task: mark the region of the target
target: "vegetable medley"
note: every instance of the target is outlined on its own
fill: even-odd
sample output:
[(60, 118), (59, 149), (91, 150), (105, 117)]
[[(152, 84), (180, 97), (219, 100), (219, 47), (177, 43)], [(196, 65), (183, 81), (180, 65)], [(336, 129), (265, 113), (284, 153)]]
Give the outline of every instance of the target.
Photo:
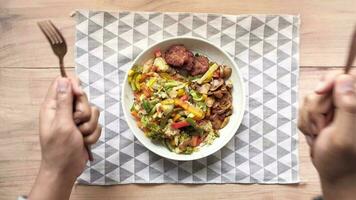
[(159, 50), (154, 51), (154, 56), (142, 65), (135, 65), (128, 73), (128, 80), (131, 87), (134, 92), (134, 102), (131, 108), (131, 114), (135, 119), (139, 128), (145, 133), (145, 135), (153, 140), (161, 142), (171, 151), (177, 153), (190, 154), (198, 150), (199, 147), (206, 144), (211, 144), (219, 135), (218, 130), (226, 126), (232, 113), (232, 97), (231, 95), (232, 83), (227, 80), (231, 74), (231, 68), (219, 64), (211, 61), (203, 55), (195, 54), (188, 50), (182, 45), (173, 45), (167, 51), (163, 53)]

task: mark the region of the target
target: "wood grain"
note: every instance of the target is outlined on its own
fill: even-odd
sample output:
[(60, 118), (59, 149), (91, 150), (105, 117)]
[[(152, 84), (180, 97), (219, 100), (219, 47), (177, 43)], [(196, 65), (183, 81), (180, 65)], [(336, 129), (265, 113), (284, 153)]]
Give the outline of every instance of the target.
[(115, 11), (122, 10), (161, 11), (203, 12), (210, 13), (243, 14), (259, 13), (272, 14), (278, 14), (282, 13), (291, 14), (300, 14), (302, 23), (301, 28), (301, 66), (343, 66), (345, 62), (348, 46), (353, 29), (356, 23), (356, 0), (345, 0), (341, 1), (333, 0), (328, 1), (314, 0), (293, 0), (289, 1), (277, 0), (272, 1), (248, 0), (237, 1), (231, 0), (222, 0), (217, 2), (216, 0), (191, 0), (187, 1), (183, 0), (162, 0), (158, 1), (146, 0), (132, 0), (128, 1), (116, 0), (106, 0), (100, 1), (86, 0), (39, 0), (35, 1), (21, 0), (1, 0), (0, 7), (0, 17), (1, 21), (0, 36), (0, 53), (1, 67), (49, 68), (57, 66), (57, 60), (50, 52), (47, 42), (41, 34), (36, 25), (37, 21), (45, 19), (51, 19), (60, 27), (68, 41), (70, 48), (68, 54), (65, 59), (67, 66), (74, 66), (73, 46), (74, 42), (74, 20), (68, 15), (77, 8), (84, 9), (109, 10)]
[[(39, 20), (52, 19), (61, 29), (67, 39), (70, 48), (65, 60), (67, 67), (73, 72), (74, 60), (73, 48), (74, 40), (74, 21), (69, 15), (74, 9), (119, 10), (206, 12), (233, 14), (250, 14), (255, 13), (278, 14), (282, 13), (291, 14), (300, 14), (302, 22), (301, 31), (301, 48), (300, 98), (312, 89), (321, 74), (337, 70), (329, 66), (341, 67), (344, 63), (350, 37), (356, 21), (356, 1), (352, 0), (339, 1), (335, 0), (326, 1), (318, 0), (293, 0), (289, 1), (277, 0), (270, 1), (264, 0), (222, 0), (218, 1), (210, 0), (201, 1), (197, 0), (186, 1), (182, 0), (132, 0), (128, 1), (116, 0), (32, 0), (0, 0), (0, 149), (0, 199), (14, 199), (19, 195), (28, 193), (36, 175), (40, 162), (40, 149), (38, 139), (38, 110), (49, 84), (58, 73), (58, 61), (51, 51), (49, 46), (35, 24)], [(89, 186), (75, 186), (71, 200), (89, 200), (100, 199), (105, 200), (118, 199), (122, 200), (141, 199), (170, 199), (174, 200), (199, 199), (218, 199), (297, 200), (310, 199), (321, 192), (317, 174), (309, 159), (309, 150), (302, 135), (299, 142), (300, 152), (300, 174), (302, 183), (298, 185), (248, 185), (236, 184), (214, 185), (175, 185), (171, 184), (153, 185), (127, 185), (107, 187)]]
[[(14, 199), (16, 195), (28, 193), (35, 178), (40, 161), (40, 149), (38, 139), (38, 113), (39, 107), (50, 83), (58, 74), (58, 69), (26, 69), (0, 68), (0, 92), (3, 96), (0, 99), (0, 122), (2, 123), (0, 133), (0, 199)], [(91, 186), (76, 186), (73, 190), (72, 200), (101, 199), (105, 200), (114, 199), (164, 199), (168, 196), (172, 199), (176, 200), (189, 198), (196, 199), (262, 199), (266, 200), (287, 199), (295, 200), (308, 199), (320, 193), (318, 178), (317, 174), (310, 161), (309, 156), (309, 150), (303, 137), (301, 135), (299, 144), (300, 150), (300, 166), (302, 183), (298, 185), (282, 186), (284, 185), (246, 185), (236, 184), (214, 185), (176, 185), (172, 184), (152, 185), (129, 185), (105, 187)], [(315, 85), (320, 75), (329, 71), (336, 71), (336, 69), (314, 68), (302, 68), (300, 75), (300, 98), (311, 90), (310, 86)]]

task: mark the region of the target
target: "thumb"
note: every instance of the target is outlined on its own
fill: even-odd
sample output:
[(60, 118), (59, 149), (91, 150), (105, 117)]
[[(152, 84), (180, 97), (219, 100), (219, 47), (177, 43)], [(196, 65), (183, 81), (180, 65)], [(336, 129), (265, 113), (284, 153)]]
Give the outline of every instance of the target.
[(335, 82), (334, 97), (335, 106), (341, 111), (347, 113), (351, 114), (356, 115), (356, 95), (355, 80), (353, 76), (344, 74), (337, 77)]
[(59, 78), (57, 81), (57, 85), (56, 104), (56, 116), (57, 120), (69, 120), (73, 121), (73, 96), (72, 89), (70, 81), (66, 78)]
[[(338, 133), (338, 137), (339, 141), (343, 141), (342, 144), (346, 146), (345, 142), (349, 142), (354, 143), (356, 140), (356, 135), (354, 134), (356, 129), (356, 91), (354, 86), (355, 82), (354, 78), (350, 75), (341, 75), (337, 77), (335, 83), (334, 96), (335, 112), (333, 124)], [(353, 146), (354, 144), (350, 145)]]

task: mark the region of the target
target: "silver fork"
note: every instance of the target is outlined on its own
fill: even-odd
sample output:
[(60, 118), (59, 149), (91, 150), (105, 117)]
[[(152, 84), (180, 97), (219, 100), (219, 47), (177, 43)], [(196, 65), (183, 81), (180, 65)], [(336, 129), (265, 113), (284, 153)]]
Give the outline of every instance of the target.
[[(67, 45), (65, 40), (61, 33), (55, 25), (49, 20), (45, 21), (42, 21), (37, 23), (39, 27), (49, 42), (53, 51), (58, 58), (59, 58), (60, 72), (62, 77), (67, 77), (67, 75), (65, 71), (63, 60), (64, 57), (67, 52)], [(91, 151), (91, 149), (89, 145), (85, 145), (86, 150), (88, 151), (89, 159), (91, 161), (93, 161), (93, 155)]]

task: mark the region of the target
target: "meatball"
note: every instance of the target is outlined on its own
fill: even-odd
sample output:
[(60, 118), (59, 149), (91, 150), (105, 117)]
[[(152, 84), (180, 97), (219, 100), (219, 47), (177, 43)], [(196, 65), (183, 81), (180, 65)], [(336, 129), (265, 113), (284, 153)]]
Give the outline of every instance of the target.
[(192, 52), (188, 50), (182, 45), (177, 44), (179, 45), (173, 45), (165, 52), (165, 56), (164, 56), (166, 61), (170, 66), (185, 70), (189, 72), (190, 74), (194, 76), (205, 73), (208, 70), (209, 66), (209, 61), (207, 57), (203, 56), (194, 56)]
[(204, 74), (208, 69), (209, 67), (209, 61), (207, 57), (203, 56), (197, 56), (196, 58), (195, 56), (194, 62), (194, 66), (191, 72), (191, 75), (195, 76), (200, 74)]
[(165, 59), (167, 63), (168, 64), (174, 67), (182, 67), (184, 64), (188, 59), (188, 53), (186, 48), (182, 45), (172, 45), (165, 53)]
[(194, 63), (194, 59), (195, 61), (193, 53), (191, 51), (187, 51), (187, 54), (188, 56), (185, 62), (184, 63), (184, 67), (183, 65), (184, 69), (186, 69), (187, 71), (191, 71), (193, 69)]

